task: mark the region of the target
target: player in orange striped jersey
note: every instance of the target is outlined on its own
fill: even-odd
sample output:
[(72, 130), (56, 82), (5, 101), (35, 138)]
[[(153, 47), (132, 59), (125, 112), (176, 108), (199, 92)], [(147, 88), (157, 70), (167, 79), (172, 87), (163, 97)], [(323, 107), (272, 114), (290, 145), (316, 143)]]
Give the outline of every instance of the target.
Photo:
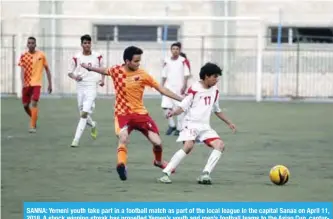
[(165, 168), (167, 164), (162, 159), (162, 142), (160, 137), (158, 128), (156, 124), (149, 114), (143, 103), (143, 95), (145, 86), (153, 87), (162, 94), (176, 100), (180, 101), (183, 99), (166, 88), (161, 86), (144, 70), (139, 67), (143, 51), (139, 48), (132, 46), (125, 49), (123, 56), (124, 64), (112, 67), (108, 69), (92, 67), (84, 64), (81, 65), (88, 70), (102, 74), (109, 75), (113, 79), (116, 97), (115, 106), (115, 132), (119, 139), (118, 152), (118, 160), (117, 171), (121, 180), (127, 180), (127, 170), (126, 166), (127, 162), (127, 145), (131, 131), (137, 130), (144, 134), (153, 145), (153, 151), (155, 156), (154, 165), (160, 168)]
[[(22, 90), (22, 101), (24, 108), (26, 112), (30, 117), (30, 128), (29, 133), (36, 133), (36, 126), (38, 115), (38, 104), (43, 77), (43, 70), (45, 69), (47, 75), (48, 83), (48, 92), (51, 93), (52, 91), (52, 87), (51, 74), (49, 69), (47, 60), (45, 55), (42, 51), (36, 50), (36, 39), (33, 37), (29, 37), (27, 43), (28, 51), (22, 54), (18, 64), (21, 68), (21, 76), (23, 89)], [(30, 109), (30, 101), (32, 106)]]

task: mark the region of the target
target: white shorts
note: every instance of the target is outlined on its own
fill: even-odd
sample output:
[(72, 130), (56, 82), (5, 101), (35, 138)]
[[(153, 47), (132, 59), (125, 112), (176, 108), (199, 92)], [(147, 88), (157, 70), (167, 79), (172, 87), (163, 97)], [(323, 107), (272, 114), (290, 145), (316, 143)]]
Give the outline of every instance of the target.
[(185, 126), (181, 131), (177, 140), (177, 142), (192, 141), (198, 140), (201, 142), (209, 143), (211, 140), (220, 139), (220, 138), (216, 131), (210, 128), (201, 126), (186, 126), (185, 124)]
[(180, 102), (176, 100), (170, 98), (166, 96), (162, 96), (162, 100), (161, 105), (162, 108), (171, 109), (175, 108)]
[[(161, 104), (161, 108), (172, 109), (178, 106), (180, 103), (179, 101), (175, 100), (163, 95), (162, 98)], [(181, 96), (180, 92), (181, 88), (176, 88), (166, 87), (170, 90), (176, 94), (180, 96)]]
[(80, 112), (86, 112), (90, 114), (92, 113), (95, 107), (95, 101), (97, 94), (97, 90), (95, 89), (84, 88), (79, 88), (77, 92), (77, 96), (78, 106)]

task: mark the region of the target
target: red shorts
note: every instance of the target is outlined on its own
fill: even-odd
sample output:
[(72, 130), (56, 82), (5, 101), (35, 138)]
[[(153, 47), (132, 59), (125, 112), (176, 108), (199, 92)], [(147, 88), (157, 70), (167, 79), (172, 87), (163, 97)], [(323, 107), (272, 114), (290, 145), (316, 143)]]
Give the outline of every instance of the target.
[(136, 130), (141, 132), (146, 136), (148, 136), (148, 131), (151, 131), (157, 134), (159, 134), (159, 130), (156, 124), (152, 118), (147, 114), (132, 114), (128, 115), (124, 115), (116, 116), (115, 119), (115, 131), (117, 136), (121, 130), (127, 126), (128, 133), (131, 133), (131, 131)]
[(24, 104), (28, 104), (32, 101), (30, 100), (39, 101), (41, 89), (41, 86), (27, 86), (29, 87), (24, 87), (22, 90), (22, 103)]

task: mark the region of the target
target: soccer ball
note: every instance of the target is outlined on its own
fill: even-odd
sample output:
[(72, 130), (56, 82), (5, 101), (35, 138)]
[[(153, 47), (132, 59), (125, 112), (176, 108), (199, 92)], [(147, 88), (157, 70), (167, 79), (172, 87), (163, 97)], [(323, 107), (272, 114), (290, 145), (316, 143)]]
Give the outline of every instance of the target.
[(269, 175), (271, 182), (272, 182), (277, 185), (283, 185), (287, 183), (290, 177), (290, 173), (287, 167), (282, 165), (275, 165), (270, 171)]

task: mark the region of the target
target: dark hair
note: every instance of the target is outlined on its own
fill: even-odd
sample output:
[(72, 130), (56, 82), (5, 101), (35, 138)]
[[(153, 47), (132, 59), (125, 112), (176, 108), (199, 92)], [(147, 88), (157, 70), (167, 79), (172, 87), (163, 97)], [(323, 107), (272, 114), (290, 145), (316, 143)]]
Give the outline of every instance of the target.
[(36, 38), (32, 36), (31, 36), (27, 38), (29, 39), (27, 40), (34, 40), (36, 43)]
[(186, 60), (187, 58), (187, 57), (185, 53), (181, 52), (180, 55), (181, 56), (185, 58)]
[(179, 48), (180, 50), (182, 46), (180, 42), (176, 42), (172, 44), (170, 48), (174, 47), (175, 46)]
[(132, 61), (134, 55), (139, 55), (143, 54), (143, 50), (139, 48), (134, 46), (129, 46), (131, 47), (127, 47), (124, 51), (123, 56), (124, 63), (127, 60)]
[(82, 36), (81, 36), (80, 40), (81, 38), (81, 43), (83, 43), (83, 41), (87, 41), (91, 42), (92, 40), (91, 36), (87, 34), (86, 34)]
[(199, 74), (200, 75), (200, 79), (204, 80), (206, 75), (207, 76), (209, 77), (213, 75), (217, 75), (221, 76), (222, 74), (222, 69), (217, 65), (213, 63), (207, 62), (209, 63), (207, 63), (203, 66), (202, 67)]

